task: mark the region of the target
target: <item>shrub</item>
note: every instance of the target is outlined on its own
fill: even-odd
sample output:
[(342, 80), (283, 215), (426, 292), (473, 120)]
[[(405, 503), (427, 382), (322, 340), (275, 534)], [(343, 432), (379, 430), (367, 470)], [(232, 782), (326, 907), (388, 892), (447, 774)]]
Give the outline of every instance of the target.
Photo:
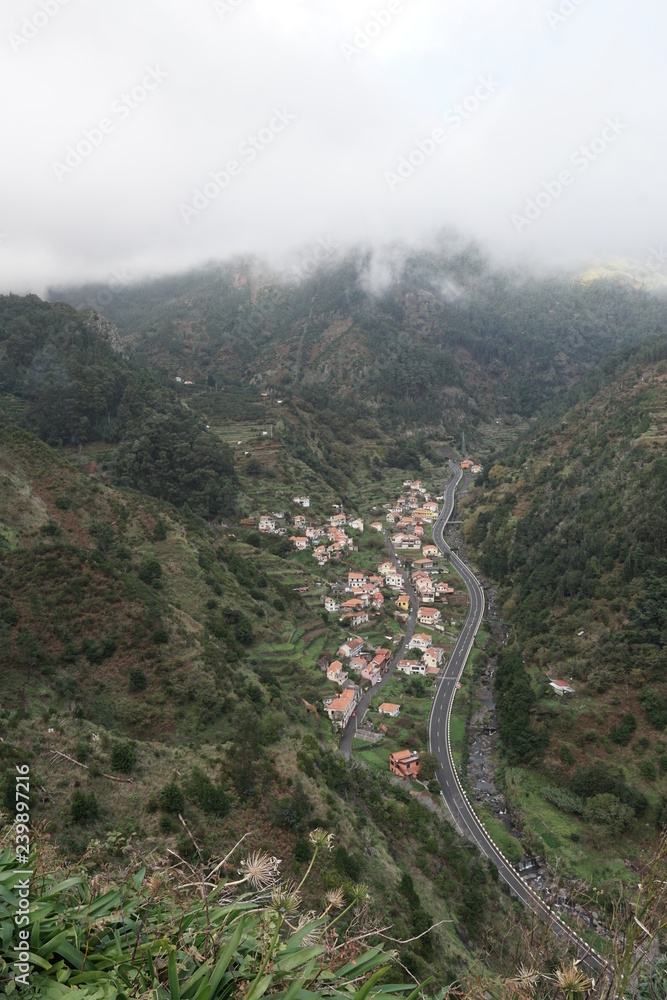
[(144, 561), (138, 572), (139, 579), (143, 582), (149, 585), (152, 585), (162, 577), (162, 568), (160, 564), (156, 559)]
[(630, 826), (634, 817), (634, 812), (632, 808), (624, 804), (614, 795), (607, 793), (602, 793), (592, 797), (587, 801), (584, 811), (583, 817), (585, 821), (595, 825), (607, 826), (615, 833), (622, 833)]
[(166, 525), (162, 518), (158, 518), (153, 532), (152, 539), (154, 541), (164, 541), (167, 536), (167, 532)]
[(147, 688), (147, 679), (146, 675), (142, 669), (138, 667), (131, 669), (129, 675), (129, 691), (132, 693), (137, 693), (143, 691)]
[(564, 744), (560, 748), (560, 757), (563, 764), (567, 767), (572, 766), (575, 762), (575, 758), (573, 753), (570, 747)]
[(163, 626), (153, 631), (151, 638), (154, 644), (167, 644), (169, 641), (169, 633)]
[(55, 498), (55, 505), (58, 509), (63, 510), (68, 510), (72, 507), (72, 502), (70, 498), (66, 496), (62, 495)]
[(272, 601), (273, 606), (277, 611), (281, 612), (285, 612), (285, 606), (284, 601), (279, 598), (277, 598)]
[(181, 788), (175, 782), (171, 782), (161, 789), (159, 799), (161, 808), (168, 813), (176, 814), (182, 812), (184, 808), (184, 794)]
[(630, 742), (633, 733), (637, 727), (637, 722), (635, 716), (631, 713), (626, 713), (618, 723), (610, 729), (610, 736), (613, 742), (618, 745), (625, 746)]
[(137, 757), (137, 751), (133, 744), (129, 743), (118, 743), (114, 745), (111, 754), (111, 765), (113, 769), (125, 773), (129, 773), (135, 768)]
[(186, 789), (189, 798), (206, 813), (223, 817), (228, 813), (230, 804), (228, 796), (222, 787), (214, 784), (201, 770), (195, 768), (187, 784)]
[(85, 825), (98, 817), (99, 813), (99, 808), (94, 792), (86, 793), (76, 790), (73, 795), (70, 807), (70, 811), (72, 822), (78, 825)]
[(643, 778), (647, 781), (652, 782), (656, 780), (657, 772), (655, 764), (651, 760), (645, 759), (641, 761), (639, 768)]
[(116, 649), (116, 643), (111, 637), (103, 637), (99, 642), (95, 642), (87, 637), (82, 640), (81, 647), (81, 651), (92, 664), (97, 664), (112, 656)]
[(576, 815), (582, 815), (584, 811), (585, 803), (583, 798), (566, 789), (548, 786), (542, 789), (542, 794), (545, 799), (558, 807), (562, 811)]
[(295, 843), (294, 848), (294, 859), (298, 862), (308, 862), (312, 855), (312, 848), (308, 839), (304, 838), (298, 838)]

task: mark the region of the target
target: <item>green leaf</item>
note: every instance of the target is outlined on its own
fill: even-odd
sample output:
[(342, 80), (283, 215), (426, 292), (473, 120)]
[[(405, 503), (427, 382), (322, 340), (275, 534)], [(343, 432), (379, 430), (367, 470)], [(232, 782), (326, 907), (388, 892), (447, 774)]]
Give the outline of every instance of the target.
[(233, 956), (240, 942), (245, 923), (245, 919), (241, 918), (236, 928), (227, 942), (217, 962), (211, 978), (212, 995), (214, 996), (221, 980), (228, 967)]
[(181, 1000), (180, 995), (180, 990), (178, 978), (175, 948), (170, 951), (168, 962), (168, 971), (170, 991), (170, 1000)]
[(84, 959), (84, 955), (77, 949), (68, 942), (61, 942), (52, 948), (55, 953), (60, 955), (76, 969), (82, 970)]
[(281, 971), (290, 971), (303, 965), (320, 955), (326, 950), (324, 946), (312, 946), (305, 948), (299, 948), (296, 951), (284, 952), (279, 955), (274, 964), (275, 969)]
[(265, 975), (259, 981), (255, 983), (254, 987), (246, 995), (246, 1000), (259, 1000), (261, 998), (272, 983), (274, 978), (272, 975)]
[(385, 965), (376, 971), (364, 985), (359, 989), (355, 995), (355, 1000), (364, 1000), (369, 994), (372, 988), (375, 984), (386, 972), (390, 967), (389, 965)]
[(13, 935), (14, 927), (13, 921), (9, 920), (3, 920), (1, 925), (3, 950), (5, 953), (8, 952)]

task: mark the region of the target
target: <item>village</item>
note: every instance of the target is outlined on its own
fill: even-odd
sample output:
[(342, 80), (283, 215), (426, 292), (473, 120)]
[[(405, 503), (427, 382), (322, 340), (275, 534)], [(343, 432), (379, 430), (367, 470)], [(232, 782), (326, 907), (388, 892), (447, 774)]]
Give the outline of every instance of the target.
[[(347, 634), (333, 657), (321, 665), (333, 690), (323, 698), (322, 708), (339, 738), (354, 717), (362, 697), (382, 682), (388, 690), (401, 692), (379, 703), (356, 719), (355, 750), (372, 750), (395, 730), (406, 701), (419, 701), (418, 714), (428, 714), (428, 705), (455, 642), (467, 599), (461, 584), (458, 594), (444, 556), (431, 539), (432, 526), (438, 518), (442, 497), (433, 496), (421, 480), (406, 479), (396, 500), (373, 510), (382, 510), (381, 518), (366, 522), (355, 514), (347, 514), (339, 507), (325, 521), (306, 514), (311, 505), (309, 496), (295, 496), (292, 502), (299, 510), (288, 523), (283, 512), (259, 517), (259, 532), (287, 536), (298, 553), (308, 553), (320, 567), (334, 566), (359, 551), (359, 539), (366, 530), (381, 536), (383, 543), (380, 548), (395, 554), (395, 558), (384, 558), (363, 569), (349, 569), (344, 577), (329, 581), (321, 598), (324, 611)], [(383, 765), (400, 778), (420, 777), (419, 750), (413, 744), (382, 755)], [(356, 633), (374, 625), (374, 619), (384, 624), (385, 645)], [(409, 616), (415, 616), (415, 629), (399, 660), (397, 651), (402, 647)], [(482, 469), (467, 459), (460, 465), (476, 473)], [(404, 573), (409, 579), (412, 596), (407, 592)], [(423, 743), (413, 737), (407, 744)]]

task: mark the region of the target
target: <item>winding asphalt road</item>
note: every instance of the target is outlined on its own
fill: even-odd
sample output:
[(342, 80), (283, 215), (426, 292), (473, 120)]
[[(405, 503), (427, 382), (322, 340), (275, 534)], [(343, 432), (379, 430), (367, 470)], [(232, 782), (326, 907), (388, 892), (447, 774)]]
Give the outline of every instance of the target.
[(581, 961), (596, 978), (607, 970), (608, 964), (563, 921), (519, 875), (490, 838), (474, 812), (463, 789), (454, 765), (449, 734), (451, 713), (457, 687), (484, 615), (485, 599), (483, 587), (465, 563), (452, 551), (444, 540), (443, 532), (453, 512), (456, 490), (463, 474), (459, 466), (450, 463), (453, 475), (445, 491), (443, 509), (433, 529), (434, 544), (446, 555), (465, 583), (469, 594), (469, 610), (464, 626), (436, 690), (429, 718), (429, 749), (438, 756), (442, 768), (437, 774), (444, 802), (460, 834), (475, 843), (482, 854), (495, 864), (501, 877), (532, 912), (545, 921), (554, 933), (574, 944)]

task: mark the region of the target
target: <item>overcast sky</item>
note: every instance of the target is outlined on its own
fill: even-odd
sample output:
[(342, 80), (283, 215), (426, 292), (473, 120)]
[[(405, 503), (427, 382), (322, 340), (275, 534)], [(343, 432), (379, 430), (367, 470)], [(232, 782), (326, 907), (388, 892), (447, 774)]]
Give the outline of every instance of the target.
[(0, 79), (3, 95), (2, 208), (0, 212), (0, 290), (43, 293), (50, 284), (160, 274), (235, 253), (254, 252), (277, 260), (290, 249), (403, 239), (419, 242), (444, 225), (476, 238), (502, 259), (575, 265), (616, 255), (645, 260), (667, 247), (666, 129), (665, 122), (667, 7), (649, 0), (167, 0), (4, 0), (0, 12)]

